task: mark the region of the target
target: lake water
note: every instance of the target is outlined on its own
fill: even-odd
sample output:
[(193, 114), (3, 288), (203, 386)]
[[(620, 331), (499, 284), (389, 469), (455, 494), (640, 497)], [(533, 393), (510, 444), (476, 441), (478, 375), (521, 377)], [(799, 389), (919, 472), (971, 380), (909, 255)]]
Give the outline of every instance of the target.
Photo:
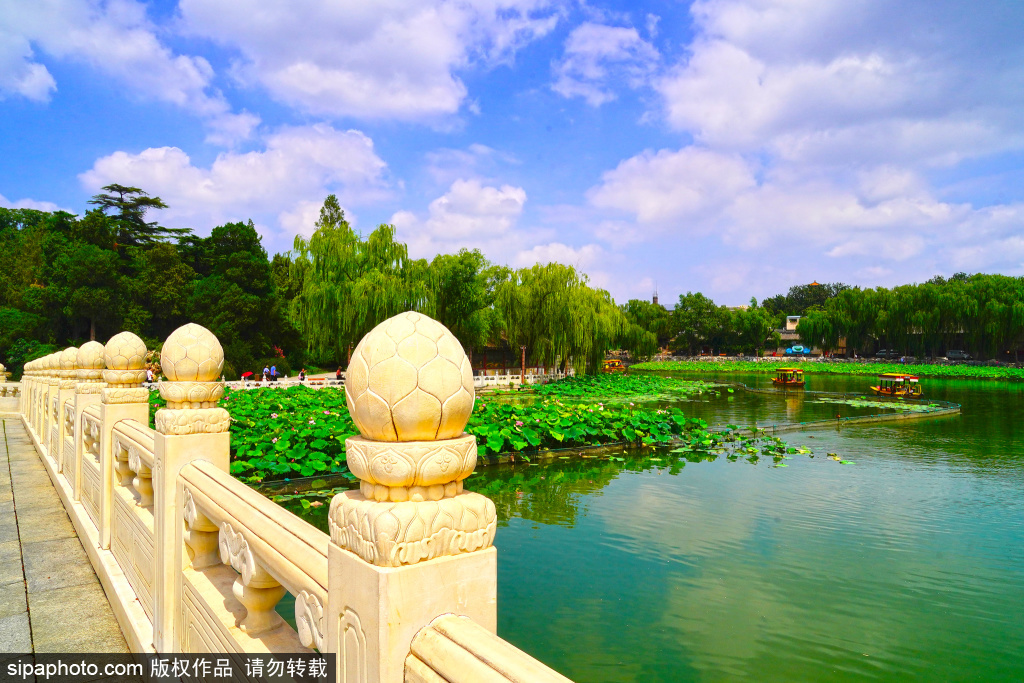
[[(962, 403), (962, 415), (782, 435), (787, 442), (812, 448), (816, 457), (794, 455), (785, 468), (724, 459), (669, 466), (666, 452), (621, 453), (625, 461), (573, 457), (550, 465), (481, 467), (467, 485), (495, 499), (501, 524), (497, 534), (499, 635), (580, 683), (751, 680), (761, 681), (922, 680), (1024, 681), (1024, 383), (925, 380), (926, 398)], [(816, 403), (797, 394), (766, 395), (737, 391), (678, 400), (683, 411), (713, 424), (763, 425), (862, 414), (863, 410)], [(808, 375), (808, 389), (864, 393), (873, 377)], [(768, 388), (770, 377), (729, 375), (720, 379)], [(326, 505), (308, 514), (314, 524), (326, 529)], [(856, 464), (843, 465), (825, 456), (831, 451)]]
[[(487, 487), (499, 507), (499, 634), (578, 682), (758, 680), (1024, 680), (1024, 383), (925, 380), (927, 397), (963, 404), (961, 416), (784, 435), (787, 442), (812, 447), (817, 457), (794, 456), (785, 468), (721, 459), (671, 469), (648, 461), (566, 460), (554, 465), (481, 468), (473, 487)], [(740, 392), (679, 402), (681, 408), (714, 424), (767, 424), (830, 416), (808, 400)], [(872, 378), (810, 375), (809, 389), (862, 393)], [(754, 386), (771, 384), (765, 376), (729, 376)], [(845, 466), (823, 456), (832, 451), (857, 464)]]

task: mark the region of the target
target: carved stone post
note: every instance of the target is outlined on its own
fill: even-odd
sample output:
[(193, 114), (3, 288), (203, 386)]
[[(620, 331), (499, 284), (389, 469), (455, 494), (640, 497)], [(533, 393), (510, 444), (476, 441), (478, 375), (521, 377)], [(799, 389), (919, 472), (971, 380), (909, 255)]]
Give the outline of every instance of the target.
[(56, 352), (48, 356), (49, 374), (47, 381), (46, 420), (46, 426), (40, 440), (45, 447), (47, 456), (55, 463), (57, 458), (54, 429), (58, 424), (59, 416), (58, 403), (61, 381), (61, 352)]
[(35, 430), (37, 439), (41, 444), (43, 436), (43, 427), (45, 424), (45, 400), (48, 389), (47, 381), (49, 373), (49, 356), (40, 357), (39, 379), (37, 381), (38, 388), (36, 398), (36, 413)]
[(152, 481), (154, 491), (155, 557), (154, 591), (156, 599), (154, 643), (158, 652), (178, 652), (175, 623), (180, 611), (181, 572), (186, 563), (183, 514), (184, 494), (178, 492), (177, 480), (181, 467), (194, 460), (206, 459), (227, 472), (229, 465), (229, 414), (217, 405), (225, 386), (216, 380), (221, 374), (224, 360), (223, 349), (215, 336), (202, 326), (189, 323), (175, 330), (164, 343), (161, 354), (161, 368), (168, 381), (159, 383), (160, 395), (167, 401), (167, 407), (158, 411), (155, 420), (155, 454)]
[(47, 434), (49, 406), (48, 407), (53, 372), (52, 353), (43, 358), (40, 384), (40, 388), (37, 433), (39, 443), (45, 448), (48, 438)]
[(74, 477), (73, 485), (74, 489), (73, 499), (77, 501), (81, 499), (81, 478), (85, 431), (83, 427), (82, 415), (86, 407), (98, 403), (103, 385), (102, 378), (104, 346), (95, 340), (82, 345), (76, 353), (77, 381), (75, 388), (74, 428), (75, 434), (73, 459)]
[(146, 378), (145, 361), (147, 350), (144, 342), (132, 332), (121, 332), (110, 339), (104, 348), (105, 369), (102, 374), (106, 385), (101, 392), (101, 415), (100, 458), (101, 476), (100, 547), (106, 549), (110, 547), (112, 504), (114, 479), (112, 446), (114, 425), (121, 420), (134, 420), (148, 426), (149, 390), (141, 386)]
[(493, 632), (496, 628), (496, 553), (492, 546), (496, 525), (495, 507), (489, 498), (462, 490), (462, 481), (474, 470), (477, 455), (476, 438), (463, 432), (475, 399), (471, 365), (457, 339), (443, 325), (421, 314), (407, 311), (380, 324), (362, 339), (352, 355), (345, 386), (349, 410), (361, 435), (346, 440), (348, 466), (360, 480), (360, 490), (336, 495), (330, 508), (329, 583), (326, 650), (338, 653), (339, 681), (374, 681), (398, 683), (404, 680), (404, 663), (415, 633), (441, 613), (465, 614)]
[(20, 410), (24, 417), (26, 425), (32, 426), (32, 398), (34, 387), (34, 361), (25, 362), (22, 379), (22, 390), (21, 395)]
[(72, 427), (65, 418), (65, 404), (71, 400), (73, 406), (75, 394), (74, 390), (77, 383), (77, 355), (78, 349), (74, 347), (69, 347), (62, 352), (60, 358), (61, 373), (60, 378), (60, 387), (58, 395), (58, 418), (59, 422), (57, 450), (53, 453), (55, 461), (55, 471), (59, 473), (63, 471), (64, 460), (66, 456), (64, 444), (69, 433), (68, 428)]

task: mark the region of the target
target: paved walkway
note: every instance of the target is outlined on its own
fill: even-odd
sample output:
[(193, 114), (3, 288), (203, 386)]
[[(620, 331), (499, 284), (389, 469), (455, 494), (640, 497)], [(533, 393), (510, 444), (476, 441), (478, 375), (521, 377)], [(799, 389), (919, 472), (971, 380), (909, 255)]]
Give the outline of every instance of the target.
[(73, 526), (19, 418), (3, 417), (0, 438), (0, 653), (127, 652), (127, 646), (104, 593)]

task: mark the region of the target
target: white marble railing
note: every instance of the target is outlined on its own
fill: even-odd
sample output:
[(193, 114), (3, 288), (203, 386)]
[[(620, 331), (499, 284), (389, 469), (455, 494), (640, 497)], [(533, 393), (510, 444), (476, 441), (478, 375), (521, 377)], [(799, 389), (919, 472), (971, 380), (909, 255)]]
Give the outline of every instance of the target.
[[(512, 374), (489, 375), (478, 375), (474, 376), (474, 387), (478, 389), (490, 387), (500, 387), (517, 386), (522, 384), (522, 375), (518, 373), (510, 373)], [(525, 384), (542, 384), (562, 379), (566, 376), (565, 373), (547, 373), (545, 374), (528, 374), (525, 376), (526, 380)]]
[[(335, 540), (229, 475), (229, 414), (216, 405), (225, 388), (217, 381), (223, 356), (216, 338), (200, 326), (186, 325), (165, 341), (161, 362), (169, 380), (157, 385), (168, 406), (157, 412), (155, 429), (149, 427), (149, 389), (143, 386), (145, 346), (136, 336), (121, 332), (105, 346), (92, 342), (27, 364), (18, 402), (21, 417), (87, 552), (132, 652), (288, 653), (315, 650), (337, 655), (337, 681), (364, 682), (512, 680), (550, 682), (566, 680), (493, 634), (496, 624), (496, 573), (494, 503), (459, 486), (475, 464), (475, 444), (463, 434), (456, 439), (469, 459), (453, 467), (447, 441), (414, 451), (427, 458), (405, 482), (379, 472), (380, 483), (361, 482), (370, 499), (355, 491), (337, 495), (330, 508), (331, 527), (345, 530)], [(358, 449), (347, 443), (353, 473), (367, 478), (377, 465), (359, 466), (358, 457), (376, 458), (385, 451), (363, 438)], [(294, 629), (278, 612), (285, 593), (294, 596)], [(451, 659), (476, 663), (459, 673), (449, 669)], [(391, 492), (405, 491), (404, 502), (387, 502)]]

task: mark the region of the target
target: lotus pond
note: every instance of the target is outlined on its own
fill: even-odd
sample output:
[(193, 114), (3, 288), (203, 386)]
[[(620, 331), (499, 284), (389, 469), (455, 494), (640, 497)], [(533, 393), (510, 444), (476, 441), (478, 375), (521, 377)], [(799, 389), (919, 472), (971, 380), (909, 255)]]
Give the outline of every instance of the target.
[[(962, 415), (785, 435), (786, 440), (813, 453), (791, 455), (780, 469), (776, 459), (670, 453), (676, 446), (619, 450), (607, 455), (556, 457), (551, 464), (524, 463), (479, 468), (467, 486), (493, 496), (499, 512), (499, 633), (579, 683), (681, 681), (1024, 680), (1024, 383), (933, 379), (925, 383), (926, 398), (964, 404)], [(818, 403), (809, 396), (718, 391), (650, 399), (653, 406), (670, 404), (713, 425), (770, 423), (873, 408)], [(816, 376), (809, 379), (810, 388), (841, 393), (865, 391), (868, 377)], [(322, 528), (326, 528), (327, 497), (284, 502)], [(727, 378), (767, 389), (770, 377), (731, 375)], [(827, 453), (857, 464), (844, 467)]]

